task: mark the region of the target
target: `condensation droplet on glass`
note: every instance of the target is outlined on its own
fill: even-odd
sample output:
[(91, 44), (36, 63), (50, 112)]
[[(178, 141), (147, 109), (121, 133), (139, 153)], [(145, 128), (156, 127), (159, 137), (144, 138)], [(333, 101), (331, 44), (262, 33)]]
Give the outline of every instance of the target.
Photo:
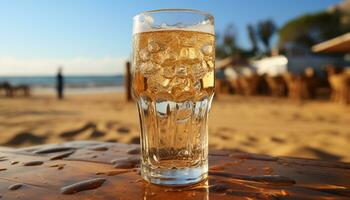
[(159, 162), (158, 158), (154, 153), (153, 155), (153, 160), (157, 162)]

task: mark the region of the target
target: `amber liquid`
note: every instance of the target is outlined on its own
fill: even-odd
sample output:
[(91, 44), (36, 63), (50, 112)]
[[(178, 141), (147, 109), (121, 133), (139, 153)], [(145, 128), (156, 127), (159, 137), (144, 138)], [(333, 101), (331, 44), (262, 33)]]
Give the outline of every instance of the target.
[(133, 87), (138, 106), (141, 124), (142, 170), (144, 178), (152, 182), (178, 185), (194, 182), (206, 176), (207, 170), (208, 135), (207, 130), (207, 119), (214, 91), (214, 79), (215, 43), (214, 36), (207, 33), (191, 31), (170, 30), (139, 33), (134, 35)]

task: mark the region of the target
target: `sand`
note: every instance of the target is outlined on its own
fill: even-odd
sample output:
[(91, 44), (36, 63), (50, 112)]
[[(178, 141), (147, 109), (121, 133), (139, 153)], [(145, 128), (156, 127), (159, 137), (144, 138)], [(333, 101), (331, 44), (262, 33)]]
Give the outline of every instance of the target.
[[(344, 106), (325, 101), (308, 101), (301, 104), (281, 98), (263, 97), (250, 97), (228, 96), (223, 95), (214, 100), (210, 116), (209, 129), (209, 147), (217, 149), (234, 149), (247, 152), (267, 154), (277, 156), (288, 156), (350, 162), (350, 106)], [(0, 144), (4, 147), (20, 147), (48, 143), (56, 143), (75, 140), (94, 140), (127, 143), (138, 143), (139, 137), (139, 121), (136, 107), (134, 103), (126, 103), (123, 93), (102, 93), (98, 94), (88, 94), (70, 95), (63, 101), (58, 101), (51, 95), (35, 95), (30, 98), (0, 98)]]

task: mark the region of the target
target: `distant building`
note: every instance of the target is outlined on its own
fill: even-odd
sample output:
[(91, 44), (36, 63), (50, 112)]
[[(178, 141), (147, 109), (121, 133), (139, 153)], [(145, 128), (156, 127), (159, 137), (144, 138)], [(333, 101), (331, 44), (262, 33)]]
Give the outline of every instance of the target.
[(328, 65), (340, 66), (344, 66), (342, 59), (331, 57), (312, 55), (290, 56), (285, 56), (281, 55), (279, 56), (269, 57), (258, 60), (252, 61), (250, 65), (256, 68), (256, 72), (261, 75), (266, 74), (271, 76), (275, 76), (280, 75), (288, 71), (296, 74), (300, 74), (304, 73), (305, 69), (309, 67), (313, 68), (319, 77), (325, 76), (325, 67)]

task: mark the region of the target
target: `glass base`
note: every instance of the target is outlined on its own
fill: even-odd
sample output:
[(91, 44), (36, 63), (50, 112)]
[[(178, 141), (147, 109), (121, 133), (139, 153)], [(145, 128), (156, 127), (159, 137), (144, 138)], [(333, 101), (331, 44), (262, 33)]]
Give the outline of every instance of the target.
[(177, 186), (183, 186), (195, 184), (200, 182), (206, 179), (207, 177), (208, 170), (208, 166), (207, 165), (203, 165), (198, 167), (184, 168), (171, 169), (163, 168), (159, 168), (153, 169), (150, 167), (142, 164), (141, 169), (141, 176), (147, 181), (151, 183), (160, 185)]

